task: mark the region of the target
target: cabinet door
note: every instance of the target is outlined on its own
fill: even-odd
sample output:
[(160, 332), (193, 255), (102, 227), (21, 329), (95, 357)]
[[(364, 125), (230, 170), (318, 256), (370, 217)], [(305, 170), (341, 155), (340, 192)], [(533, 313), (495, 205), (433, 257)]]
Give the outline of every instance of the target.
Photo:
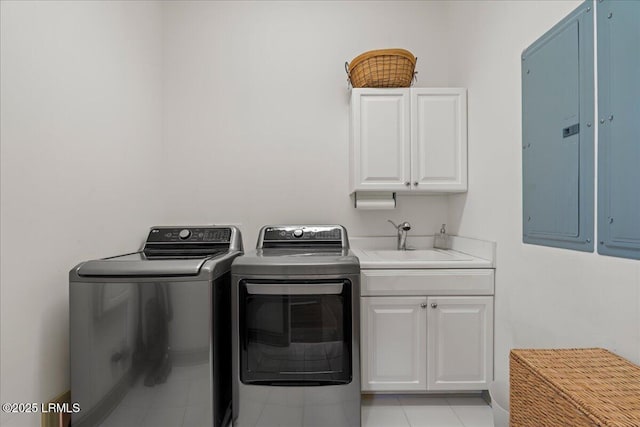
[(438, 192), (463, 192), (467, 190), (467, 112), (466, 89), (460, 88), (419, 88), (411, 90), (411, 138), (412, 176), (411, 185), (413, 190), (420, 190)]
[(426, 391), (426, 371), (425, 367), (426, 349), (426, 297), (361, 297), (361, 347), (362, 391)]
[(351, 171), (351, 191), (368, 190), (397, 191), (409, 190), (410, 174), (410, 109), (409, 89), (353, 89), (351, 103), (352, 120)]
[(427, 366), (428, 390), (486, 390), (493, 377), (493, 297), (428, 297), (428, 345)]

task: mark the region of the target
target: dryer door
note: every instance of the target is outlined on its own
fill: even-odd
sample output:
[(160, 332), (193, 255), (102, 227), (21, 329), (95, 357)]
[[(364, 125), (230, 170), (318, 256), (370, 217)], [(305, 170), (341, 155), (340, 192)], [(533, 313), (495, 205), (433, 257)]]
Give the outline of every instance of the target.
[(351, 383), (352, 378), (351, 354), (352, 338), (351, 284), (348, 280), (318, 281), (240, 281), (240, 337), (241, 381), (246, 384), (286, 386), (330, 385)]

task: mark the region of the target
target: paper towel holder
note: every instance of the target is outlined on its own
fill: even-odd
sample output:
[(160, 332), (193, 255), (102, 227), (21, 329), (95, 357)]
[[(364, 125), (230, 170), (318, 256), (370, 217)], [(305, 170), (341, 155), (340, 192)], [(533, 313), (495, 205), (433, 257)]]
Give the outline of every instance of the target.
[(363, 193), (353, 192), (353, 203), (354, 208), (364, 210), (384, 210), (395, 209), (397, 205), (396, 192), (361, 192)]

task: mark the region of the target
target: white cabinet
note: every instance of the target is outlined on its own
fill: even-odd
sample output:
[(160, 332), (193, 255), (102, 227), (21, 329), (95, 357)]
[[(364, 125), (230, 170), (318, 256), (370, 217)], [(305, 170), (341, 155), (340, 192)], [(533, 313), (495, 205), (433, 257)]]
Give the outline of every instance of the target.
[[(363, 294), (361, 298), (361, 366), (362, 390), (368, 392), (394, 392), (486, 390), (493, 379), (493, 285), (485, 283), (488, 277), (493, 281), (493, 269), (486, 269), (489, 275), (480, 274), (481, 269), (476, 269), (472, 275), (460, 281), (463, 276), (456, 275), (455, 270), (362, 270)], [(397, 280), (391, 291), (375, 285), (378, 279), (389, 277), (394, 272)], [(444, 294), (443, 284), (453, 284), (454, 296)], [(416, 280), (425, 280), (425, 286), (419, 287)], [(452, 275), (453, 281), (442, 280), (448, 274)], [(408, 282), (406, 286), (401, 285), (405, 278)], [(380, 272), (390, 272), (382, 276)], [(468, 295), (460, 296), (465, 291)]]
[(409, 188), (410, 172), (410, 104), (409, 89), (368, 90), (360, 89), (353, 89), (352, 94), (352, 176), (355, 185), (354, 190), (401, 191)]
[(429, 297), (427, 303), (428, 307), (427, 324), (427, 346), (428, 350), (427, 361), (427, 389), (432, 390), (480, 390), (487, 389), (493, 377), (493, 297), (485, 296), (481, 297)]
[(396, 390), (413, 391), (426, 389), (426, 369), (425, 365), (427, 342), (427, 297), (362, 297), (361, 302), (362, 323), (361, 348), (362, 391), (392, 391)]
[(360, 88), (351, 90), (351, 144), (350, 149), (351, 167), (350, 176), (351, 192), (365, 191), (426, 192), (462, 192), (467, 190), (467, 119), (466, 88), (413, 88), (381, 89)]
[(412, 89), (411, 96), (411, 189), (433, 192), (463, 192), (467, 190), (467, 114), (466, 89), (454, 88), (434, 88), (432, 89)]

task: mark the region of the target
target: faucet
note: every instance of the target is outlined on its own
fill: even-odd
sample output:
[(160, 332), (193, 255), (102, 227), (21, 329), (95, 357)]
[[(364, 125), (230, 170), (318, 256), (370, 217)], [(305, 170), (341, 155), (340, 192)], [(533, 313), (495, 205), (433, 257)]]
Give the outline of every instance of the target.
[(407, 232), (411, 229), (411, 225), (406, 221), (401, 223), (397, 225), (389, 219), (388, 221), (397, 229), (397, 250), (407, 250), (406, 245), (407, 236)]

